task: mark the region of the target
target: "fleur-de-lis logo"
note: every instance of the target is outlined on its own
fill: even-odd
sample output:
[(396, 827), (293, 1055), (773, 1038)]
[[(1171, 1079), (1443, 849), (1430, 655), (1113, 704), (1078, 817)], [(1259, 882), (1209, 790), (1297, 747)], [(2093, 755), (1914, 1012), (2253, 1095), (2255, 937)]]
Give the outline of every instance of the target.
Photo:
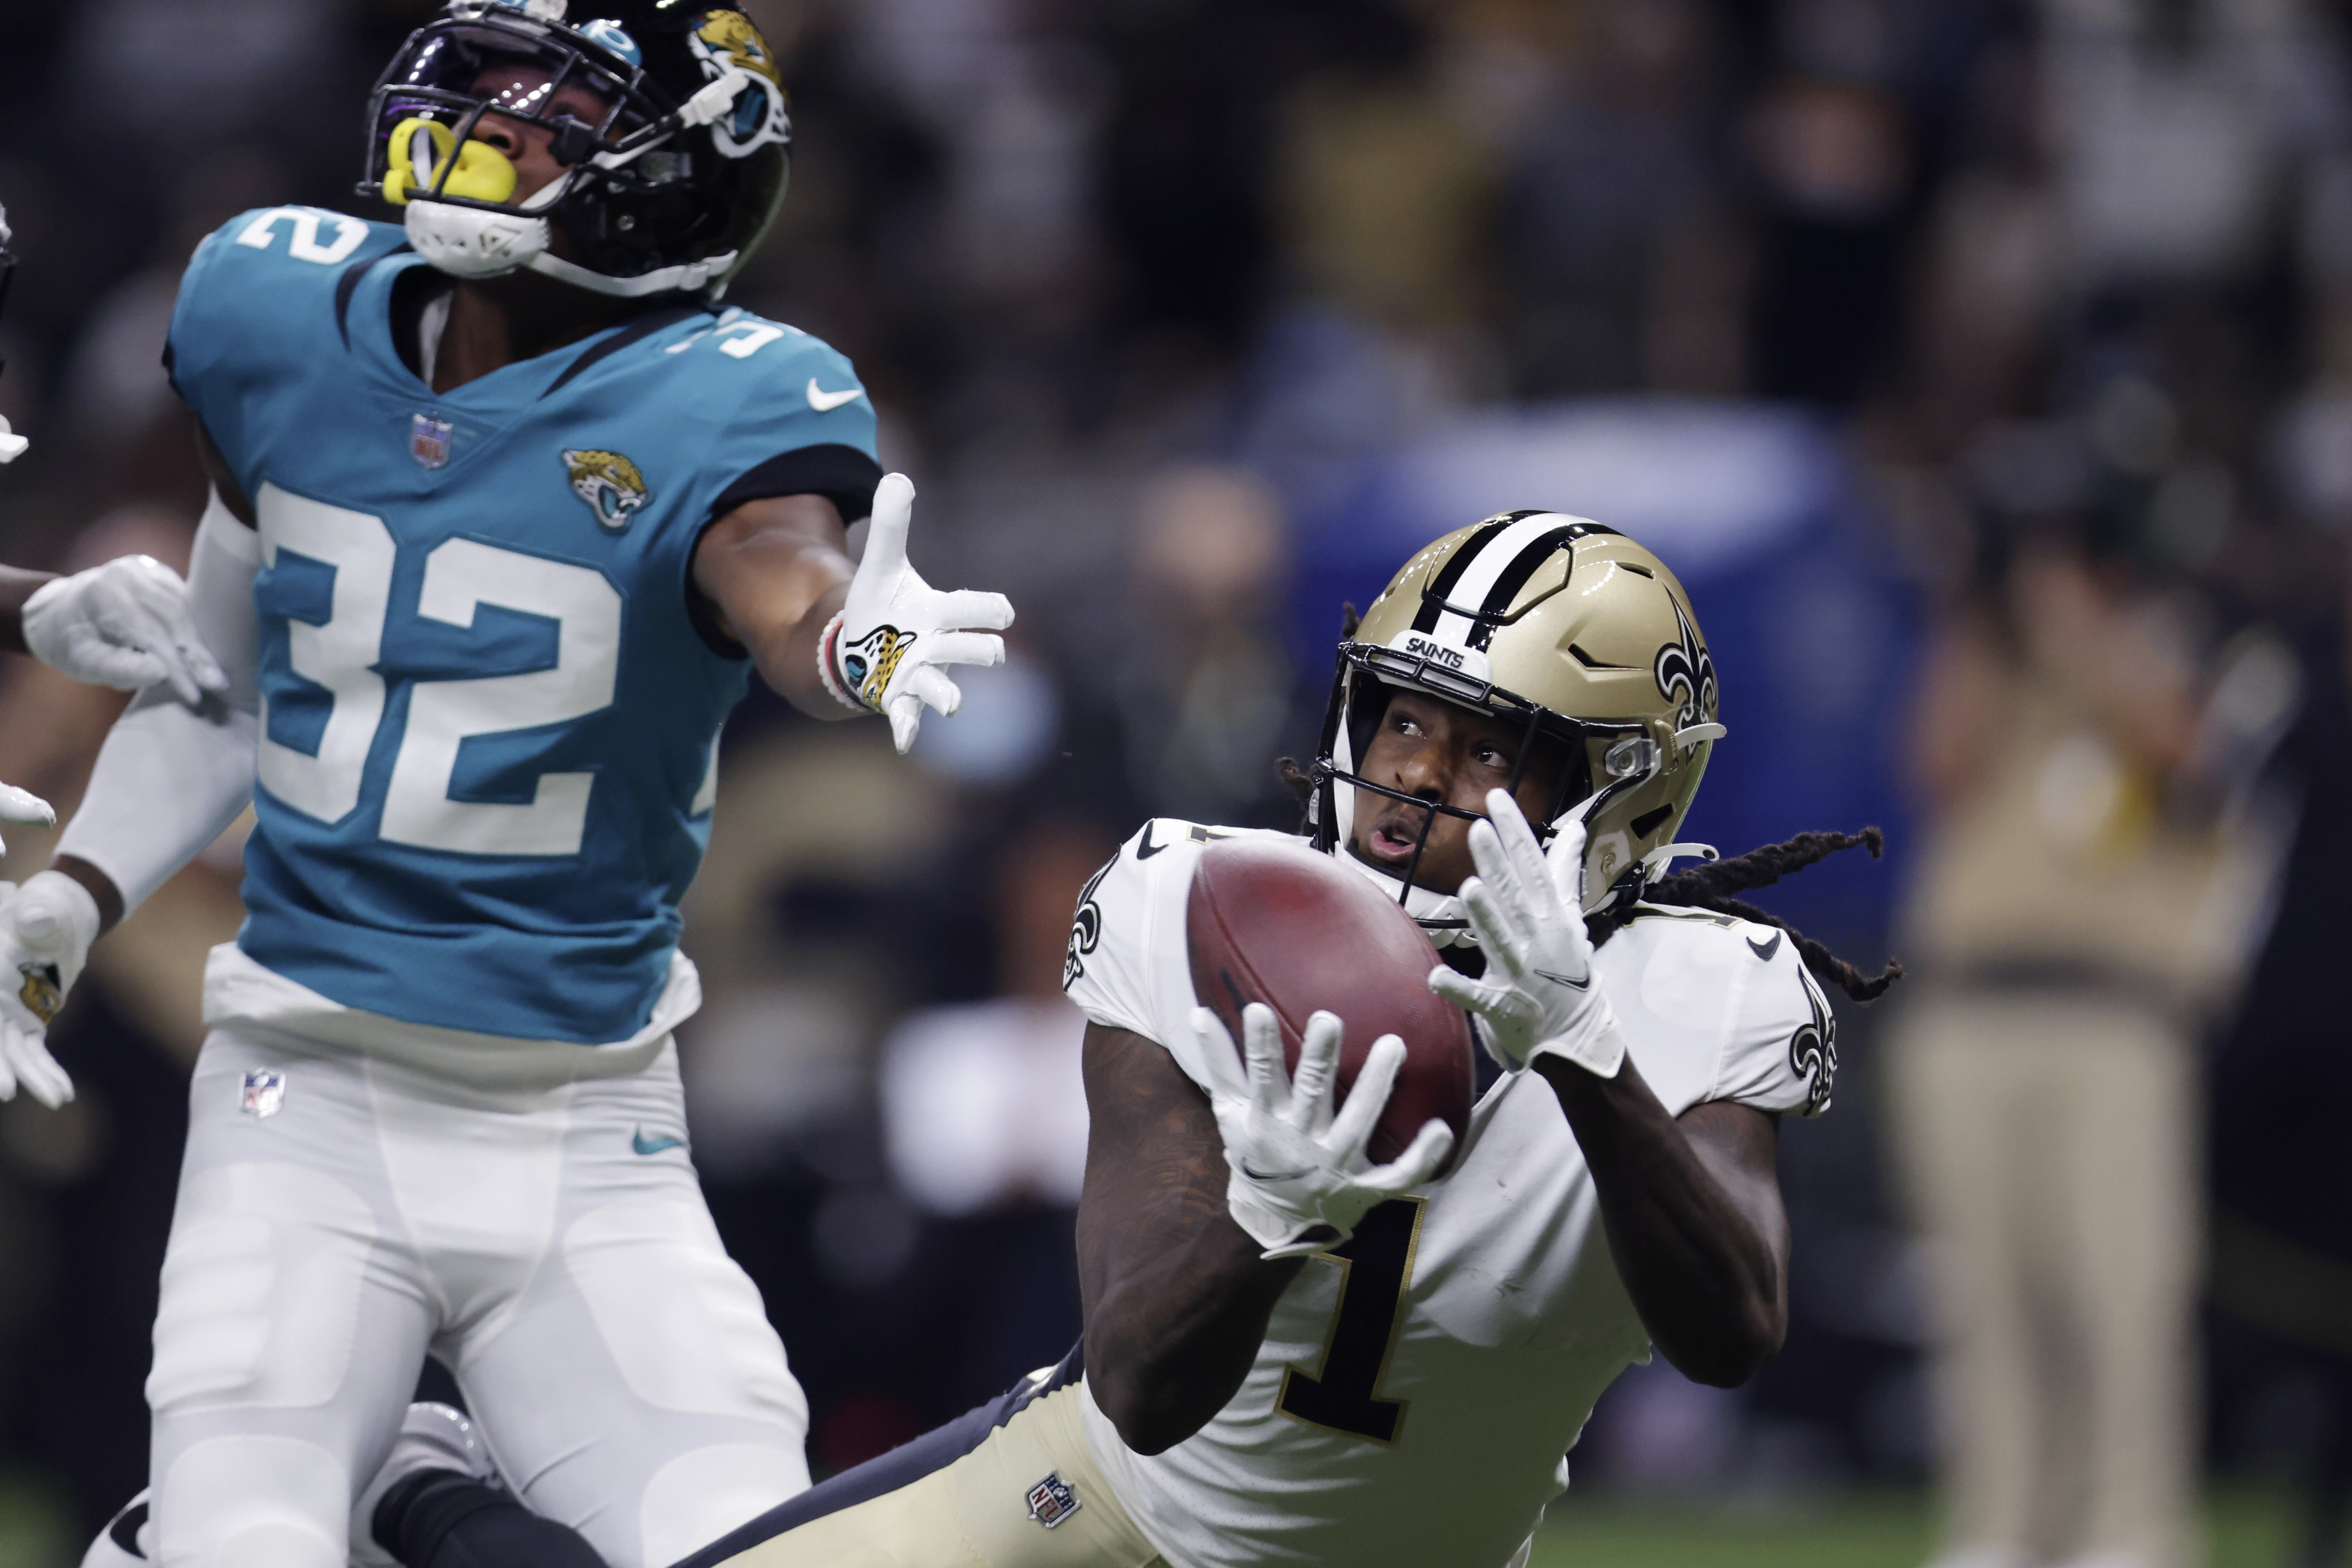
[(1677, 704), (1677, 728), (1684, 728), (1712, 720), (1717, 711), (1718, 694), (1716, 669), (1710, 656), (1678, 599), (1670, 595), (1679, 629), (1679, 641), (1661, 647), (1653, 668), (1661, 696)]
[(1094, 897), (1097, 889), (1117, 862), (1118, 855), (1115, 854), (1089, 879), (1080, 892), (1066, 948), (1063, 983), (1065, 990), (1083, 974), (1085, 956), (1094, 952), (1100, 939), (1102, 921), (1101, 910)]
[(1825, 996), (1810, 972), (1800, 966), (1799, 973), (1808, 997), (1812, 1018), (1798, 1027), (1790, 1038), (1789, 1060), (1792, 1070), (1807, 1086), (1806, 1115), (1817, 1114), (1829, 1105), (1839, 1061), (1836, 1045), (1836, 1022)]

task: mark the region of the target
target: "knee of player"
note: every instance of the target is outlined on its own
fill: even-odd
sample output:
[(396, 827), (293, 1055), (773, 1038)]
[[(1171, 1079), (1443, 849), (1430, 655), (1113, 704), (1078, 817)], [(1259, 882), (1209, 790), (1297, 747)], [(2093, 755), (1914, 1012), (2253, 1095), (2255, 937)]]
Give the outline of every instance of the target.
[(350, 1476), (341, 1460), (319, 1445), (282, 1436), (238, 1436), (199, 1441), (172, 1459), (156, 1495), (153, 1515), (156, 1556), (171, 1568), (344, 1568), (349, 1552)]

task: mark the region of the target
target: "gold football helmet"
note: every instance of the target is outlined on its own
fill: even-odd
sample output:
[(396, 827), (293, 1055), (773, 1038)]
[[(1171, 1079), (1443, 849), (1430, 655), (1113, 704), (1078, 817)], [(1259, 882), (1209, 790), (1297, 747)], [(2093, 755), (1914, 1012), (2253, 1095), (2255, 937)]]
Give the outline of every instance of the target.
[[(1632, 899), (1677, 855), (1714, 852), (1674, 844), (1722, 727), (1716, 669), (1681, 584), (1652, 552), (1601, 523), (1557, 513), (1524, 510), (1500, 515), (1442, 537), (1412, 556), (1369, 608), (1351, 638), (1341, 643), (1308, 805), (1309, 830), (1318, 849), (1343, 849), (1351, 834), (1354, 794), (1360, 789), (1428, 809), (1423, 839), (1438, 814), (1475, 818), (1479, 814), (1409, 796), (1360, 777), (1354, 770), (1386, 705), (1383, 688), (1408, 688), (1526, 725), (1517, 767), (1523, 771), (1538, 735), (1566, 745), (1570, 763), (1537, 831), (1545, 837), (1580, 817), (1589, 831), (1582, 900), (1588, 912)], [(1460, 940), (1465, 923), (1455, 900), (1412, 885), (1419, 854), (1408, 867), (1399, 898), (1437, 941)]]

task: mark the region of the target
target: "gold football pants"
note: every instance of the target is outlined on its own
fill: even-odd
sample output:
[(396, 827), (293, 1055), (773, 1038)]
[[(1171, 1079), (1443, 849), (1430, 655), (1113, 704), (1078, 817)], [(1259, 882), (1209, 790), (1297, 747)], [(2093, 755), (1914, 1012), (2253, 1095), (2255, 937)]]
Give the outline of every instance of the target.
[(1067, 1372), (1058, 1369), (961, 1421), (827, 1482), (703, 1552), (678, 1568), (1165, 1568), (1165, 1564), (1122, 1509), (1092, 1461), (1079, 1418), (1087, 1390)]

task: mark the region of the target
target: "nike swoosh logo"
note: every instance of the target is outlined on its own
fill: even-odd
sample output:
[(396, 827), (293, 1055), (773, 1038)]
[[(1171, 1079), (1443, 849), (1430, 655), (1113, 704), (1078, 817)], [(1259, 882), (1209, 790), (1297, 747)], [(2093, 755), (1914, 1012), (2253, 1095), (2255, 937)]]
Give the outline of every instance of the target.
[(1538, 968), (1532, 972), (1544, 978), (1580, 991), (1588, 990), (1591, 984), (1591, 978), (1589, 974), (1582, 980), (1572, 979), (1567, 976)]
[(1309, 1173), (1312, 1168), (1302, 1168), (1286, 1172), (1266, 1173), (1255, 1171), (1244, 1161), (1241, 1167), (1243, 1173), (1249, 1178), (1264, 1182), (1275, 1182), (1293, 1180)]
[(820, 389), (814, 378), (811, 378), (807, 384), (806, 395), (808, 404), (815, 412), (828, 412), (842, 406), (864, 395), (864, 388), (855, 386), (839, 392), (827, 392)]
[(665, 1135), (649, 1139), (641, 1127), (635, 1131), (632, 1144), (635, 1154), (641, 1156), (650, 1156), (668, 1150), (686, 1147), (686, 1141), (681, 1138)]
[(1782, 933), (1776, 931), (1769, 941), (1760, 944), (1752, 938), (1745, 939), (1751, 951), (1759, 961), (1769, 962), (1777, 952), (1781, 941)]
[(1136, 851), (1136, 859), (1139, 861), (1148, 859), (1165, 850), (1169, 846), (1162, 844), (1154, 844), (1151, 839), (1151, 826), (1147, 823), (1142, 840)]

